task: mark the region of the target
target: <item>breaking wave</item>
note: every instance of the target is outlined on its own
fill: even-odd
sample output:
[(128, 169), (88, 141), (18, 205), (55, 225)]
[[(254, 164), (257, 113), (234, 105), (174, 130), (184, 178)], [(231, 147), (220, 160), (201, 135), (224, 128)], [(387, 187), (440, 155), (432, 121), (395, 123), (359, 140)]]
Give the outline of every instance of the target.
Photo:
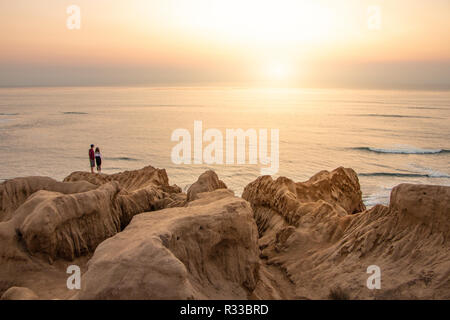
[(127, 157), (108, 157), (106, 158), (105, 159), (105, 160), (122, 161), (139, 161), (139, 159)]
[(430, 149), (412, 148), (414, 147), (408, 148), (396, 148), (388, 149), (382, 148), (362, 147), (358, 147), (356, 148), (352, 148), (355, 150), (371, 152), (378, 153), (399, 154), (431, 154), (450, 153), (450, 150), (446, 149)]
[(358, 175), (362, 176), (375, 177), (385, 176), (386, 177), (398, 177), (417, 178), (450, 178), (450, 175), (448, 175), (444, 173), (431, 173), (427, 174), (413, 173), (399, 173), (379, 172), (376, 172), (372, 173), (359, 173)]

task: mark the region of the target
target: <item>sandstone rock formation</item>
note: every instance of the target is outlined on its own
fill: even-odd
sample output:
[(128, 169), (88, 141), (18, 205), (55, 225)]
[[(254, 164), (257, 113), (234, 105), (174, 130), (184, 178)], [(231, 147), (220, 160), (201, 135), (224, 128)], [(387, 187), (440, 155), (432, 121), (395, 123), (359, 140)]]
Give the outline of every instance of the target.
[[(450, 299), (450, 187), (402, 184), (393, 189), (389, 206), (378, 205), (368, 210), (364, 207), (358, 177), (352, 169), (339, 168), (331, 172), (321, 171), (303, 184), (283, 177), (274, 180), (268, 176), (260, 177), (246, 186), (241, 199), (236, 197), (213, 171), (207, 171), (184, 193), (176, 185), (170, 186), (166, 171), (150, 167), (109, 175), (74, 172), (61, 183), (45, 176), (12, 179), (0, 184), (0, 294), (6, 299), (183, 299), (383, 299), (415, 298), (424, 299)], [(67, 267), (73, 264), (80, 266), (83, 275), (81, 291), (75, 293), (66, 288)], [(367, 289), (367, 268), (374, 265), (381, 269), (381, 290)]]
[(85, 285), (77, 298), (84, 299), (246, 299), (256, 286), (259, 268), (259, 250), (257, 246), (257, 231), (250, 205), (245, 201), (234, 196), (230, 190), (223, 189), (212, 192), (195, 194), (199, 200), (190, 202), (187, 207), (168, 209), (136, 215), (124, 231), (105, 241), (99, 246), (88, 264), (88, 269), (82, 280)]
[(200, 193), (213, 191), (219, 189), (227, 188), (226, 184), (218, 178), (217, 174), (213, 170), (208, 170), (201, 175), (195, 183), (190, 186), (187, 192), (187, 201), (192, 201), (198, 199), (197, 195)]
[(13, 179), (0, 184), (0, 197), (1, 201), (0, 214), (1, 219), (0, 226), (0, 290), (9, 284), (13, 273), (42, 270), (46, 268), (43, 261), (52, 263), (59, 259), (71, 261), (79, 257), (90, 255), (101, 242), (121, 231), (129, 222), (134, 215), (142, 212), (155, 210), (165, 205), (173, 205), (179, 202), (184, 204), (185, 196), (181, 196), (181, 189), (176, 186), (170, 186), (166, 172), (149, 166), (140, 170), (110, 175), (97, 175), (81, 173), (73, 173), (61, 183), (49, 178), (33, 177)]
[(19, 287), (11, 287), (1, 296), (0, 300), (38, 300), (39, 298), (33, 291), (27, 288)]
[(142, 169), (131, 171), (127, 171), (110, 175), (95, 175), (85, 172), (75, 172), (64, 179), (64, 182), (74, 182), (87, 181), (98, 186), (113, 182), (118, 182), (121, 187), (123, 196), (120, 200), (120, 204), (124, 211), (128, 211), (132, 212), (127, 218), (131, 218), (133, 213), (137, 213), (165, 208), (169, 207), (182, 205), (186, 199), (185, 195), (181, 193), (181, 188), (175, 185), (169, 185), (167, 173), (164, 169), (156, 169), (151, 166), (148, 166)]
[(96, 188), (96, 186), (86, 181), (79, 181), (72, 183), (64, 183), (56, 181), (54, 179), (47, 177), (27, 177), (25, 178), (17, 178), (6, 181), (0, 184), (0, 222), (10, 219), (13, 212), (28, 199), (29, 196), (38, 191), (42, 190), (58, 192), (62, 194), (70, 194), (84, 192), (92, 190)]
[[(389, 208), (379, 205), (367, 211), (357, 212), (364, 209), (355, 173), (348, 169), (338, 168), (331, 173), (321, 172), (305, 183), (296, 183), (283, 177), (274, 181), (269, 177), (261, 177), (246, 187), (242, 196), (252, 204), (260, 236), (260, 247), (267, 264), (280, 267), (294, 284), (296, 298), (327, 299), (336, 287), (353, 299), (371, 299), (376, 298), (393, 299), (404, 298), (441, 299), (450, 297), (450, 247), (449, 243), (450, 187), (415, 185), (401, 185), (393, 189)], [(382, 290), (370, 290), (366, 287), (367, 267), (375, 265), (381, 269)]]

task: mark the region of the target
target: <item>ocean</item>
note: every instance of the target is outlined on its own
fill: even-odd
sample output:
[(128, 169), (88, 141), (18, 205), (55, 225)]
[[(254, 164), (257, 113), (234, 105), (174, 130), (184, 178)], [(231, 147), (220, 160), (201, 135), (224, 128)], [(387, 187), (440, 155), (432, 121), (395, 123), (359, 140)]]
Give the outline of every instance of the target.
[(401, 183), (450, 185), (450, 92), (298, 89), (213, 88), (76, 87), (72, 88), (0, 88), (0, 182), (14, 177), (44, 175), (60, 180), (74, 171), (89, 171), (88, 149), (91, 143), (99, 146), (103, 155), (103, 173), (110, 173), (136, 169), (149, 165), (167, 170), (171, 184), (177, 184), (185, 190), (204, 170), (213, 169), (226, 184), (239, 196), (247, 184), (259, 176), (261, 165), (242, 164), (238, 165), (174, 164), (171, 158), (171, 150), (177, 143), (170, 140), (174, 130), (184, 128), (193, 134), (194, 120), (202, 121), (203, 130), (214, 128), (225, 134), (227, 129), (279, 129), (279, 168), (277, 176), (286, 176), (297, 182), (304, 181), (321, 170), (331, 170), (340, 166), (353, 168), (359, 175), (365, 204), (369, 207), (379, 203), (388, 204), (391, 188)]

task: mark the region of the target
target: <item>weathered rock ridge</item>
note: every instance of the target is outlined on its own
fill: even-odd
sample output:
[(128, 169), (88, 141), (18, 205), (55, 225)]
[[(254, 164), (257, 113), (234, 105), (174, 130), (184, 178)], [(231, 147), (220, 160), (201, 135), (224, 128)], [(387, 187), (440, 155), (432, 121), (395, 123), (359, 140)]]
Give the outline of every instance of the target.
[(24, 277), (18, 275), (23, 272), (47, 269), (44, 262), (52, 264), (57, 260), (73, 261), (78, 258), (91, 255), (101, 242), (121, 231), (131, 220), (133, 216), (139, 213), (158, 209), (162, 206), (185, 202), (180, 188), (168, 185), (168, 178), (165, 171), (149, 166), (140, 170), (125, 172), (113, 175), (101, 175), (78, 172), (73, 173), (62, 182), (58, 182), (50, 178), (42, 177), (33, 177), (12, 179), (0, 184), (0, 267), (0, 291), (12, 281), (23, 282)]
[[(358, 177), (352, 169), (343, 168), (320, 172), (305, 182), (295, 182), (283, 176), (275, 180), (268, 176), (260, 177), (247, 185), (241, 198), (235, 196), (213, 171), (206, 171), (184, 194), (177, 185), (170, 186), (166, 171), (150, 167), (111, 175), (74, 172), (61, 182), (45, 177), (17, 178), (0, 183), (0, 294), (5, 299), (229, 299), (326, 299), (331, 298), (376, 299), (416, 298), (421, 299), (450, 299), (450, 187), (402, 184), (393, 189), (389, 206), (378, 205), (368, 210), (364, 207)], [(66, 268), (73, 264), (80, 266), (82, 273), (82, 290), (68, 291)], [(381, 271), (381, 289), (370, 290), (366, 285), (367, 266), (377, 265)]]
[[(369, 210), (358, 212), (364, 209), (356, 176), (352, 170), (339, 168), (329, 173), (323, 171), (304, 183), (296, 183), (283, 177), (274, 181), (269, 177), (260, 177), (245, 188), (243, 197), (252, 204), (260, 236), (259, 244), (267, 264), (279, 266), (295, 285), (295, 296), (316, 299), (326, 299), (337, 288), (351, 299), (450, 299), (450, 247), (449, 243), (450, 187), (402, 184), (393, 189), (389, 207), (379, 205)], [(371, 290), (365, 285), (368, 278), (367, 267), (377, 265), (381, 271), (381, 290)]]
[(79, 299), (246, 299), (256, 286), (259, 268), (259, 249), (257, 245), (257, 231), (250, 205), (242, 199), (233, 196), (231, 191), (223, 189), (208, 193), (198, 194), (199, 200), (190, 202), (188, 206), (146, 213), (135, 216), (129, 226), (124, 231), (105, 241), (99, 246), (88, 264), (88, 269), (81, 281), (86, 284), (79, 294)]
[(187, 191), (187, 201), (192, 201), (198, 199), (198, 194), (206, 192), (210, 192), (219, 189), (226, 189), (227, 187), (225, 183), (219, 179), (216, 173), (211, 170), (209, 170), (200, 175), (197, 181), (191, 185)]

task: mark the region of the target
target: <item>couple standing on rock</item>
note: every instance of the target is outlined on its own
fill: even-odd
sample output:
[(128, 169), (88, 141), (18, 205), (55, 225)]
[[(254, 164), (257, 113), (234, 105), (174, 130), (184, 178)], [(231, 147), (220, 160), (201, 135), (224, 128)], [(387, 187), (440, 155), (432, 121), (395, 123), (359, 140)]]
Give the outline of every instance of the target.
[(97, 170), (100, 174), (101, 172), (102, 157), (101, 155), (99, 147), (96, 147), (95, 152), (94, 150), (94, 146), (92, 143), (89, 150), (89, 155), (90, 163), (91, 173), (94, 173), (94, 167), (97, 166)]

